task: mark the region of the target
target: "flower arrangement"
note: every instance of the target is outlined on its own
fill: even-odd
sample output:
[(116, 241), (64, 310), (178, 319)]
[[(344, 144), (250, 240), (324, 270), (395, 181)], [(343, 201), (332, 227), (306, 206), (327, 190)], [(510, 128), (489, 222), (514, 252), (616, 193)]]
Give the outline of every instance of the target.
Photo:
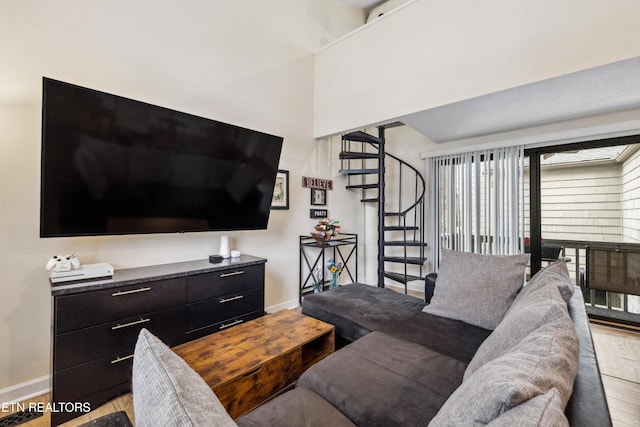
[(333, 274), (338, 274), (338, 275), (342, 272), (343, 268), (343, 264), (341, 263), (337, 263), (332, 259), (330, 259), (327, 266), (328, 270)]
[(339, 221), (331, 219), (321, 219), (314, 227), (314, 231), (310, 233), (315, 239), (318, 244), (322, 244), (326, 241), (333, 239), (339, 234), (339, 227), (340, 229)]
[(333, 260), (335, 259), (330, 259), (327, 265), (327, 268), (332, 275), (331, 281), (330, 284), (330, 288), (335, 288), (338, 286), (337, 279), (340, 274), (343, 270), (344, 266), (342, 263), (337, 263)]

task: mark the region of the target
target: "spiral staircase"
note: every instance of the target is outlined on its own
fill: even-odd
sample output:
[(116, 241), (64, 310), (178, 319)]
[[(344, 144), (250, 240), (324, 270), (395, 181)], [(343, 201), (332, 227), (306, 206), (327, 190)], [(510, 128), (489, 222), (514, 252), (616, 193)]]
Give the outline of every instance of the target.
[(424, 235), (425, 180), (417, 169), (401, 159), (385, 151), (385, 130), (395, 125), (378, 126), (378, 137), (362, 131), (351, 132), (342, 136), (341, 163), (340, 173), (347, 176), (347, 189), (361, 192), (361, 203), (377, 204), (378, 210), (378, 287), (385, 287), (385, 278), (403, 285), (406, 294), (408, 282), (424, 279), (425, 249), (426, 245)]

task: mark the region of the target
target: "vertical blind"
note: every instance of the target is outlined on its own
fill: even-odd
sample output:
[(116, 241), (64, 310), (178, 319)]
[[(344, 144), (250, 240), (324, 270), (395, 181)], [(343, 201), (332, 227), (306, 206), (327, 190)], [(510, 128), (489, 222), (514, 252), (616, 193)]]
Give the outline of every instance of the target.
[(478, 253), (503, 255), (521, 253), (524, 247), (524, 150), (522, 146), (518, 146), (467, 153), (441, 156), (433, 158), (432, 176), (435, 216), (433, 250), (436, 270), (440, 254), (439, 247), (461, 251)]

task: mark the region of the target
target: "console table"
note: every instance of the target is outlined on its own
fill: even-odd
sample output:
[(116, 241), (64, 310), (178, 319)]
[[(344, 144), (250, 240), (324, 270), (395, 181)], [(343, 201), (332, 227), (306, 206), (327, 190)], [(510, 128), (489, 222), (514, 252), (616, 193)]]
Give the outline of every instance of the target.
[[(358, 272), (358, 238), (357, 234), (348, 234), (339, 234), (335, 240), (328, 240), (321, 244), (316, 241), (314, 237), (310, 236), (300, 236), (299, 249), (300, 250), (299, 261), (300, 284), (299, 289), (299, 301), (301, 304), (303, 295), (313, 291), (314, 285), (320, 285), (323, 289), (327, 288), (330, 282), (327, 269), (327, 261), (332, 258), (337, 263), (343, 262), (343, 269), (342, 274), (348, 274), (352, 282), (357, 282)], [(322, 274), (318, 284), (313, 272), (317, 266)], [(353, 268), (355, 274), (352, 274), (351, 268)], [(326, 256), (326, 252), (329, 252), (330, 256)]]
[[(88, 402), (92, 409), (130, 390), (133, 352), (140, 328), (146, 328), (170, 346), (181, 344), (264, 315), (264, 279), (266, 259), (245, 255), (238, 258), (232, 258), (216, 264), (203, 260), (117, 270), (111, 279), (87, 282), (52, 284), (53, 308), (53, 353), (52, 402)], [(83, 414), (82, 412), (52, 412), (52, 425), (56, 425)]]
[(291, 387), (304, 371), (333, 352), (335, 347), (335, 326), (301, 314), (294, 310), (282, 310), (245, 323), (240, 326), (181, 345), (172, 349), (180, 356), (199, 374), (212, 389), (232, 418), (237, 418), (275, 396)]

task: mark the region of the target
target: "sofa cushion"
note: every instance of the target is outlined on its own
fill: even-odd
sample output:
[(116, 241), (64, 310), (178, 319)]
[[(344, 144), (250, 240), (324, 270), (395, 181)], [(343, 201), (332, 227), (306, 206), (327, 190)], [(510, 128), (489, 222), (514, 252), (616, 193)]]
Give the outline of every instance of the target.
[(395, 322), (380, 326), (379, 331), (419, 344), (437, 352), (456, 359), (466, 364), (470, 362), (485, 339), (490, 335), (491, 331), (463, 322), (418, 311), (404, 322)]
[(433, 419), (429, 426), (472, 425), (481, 425), (489, 423), (503, 413), (539, 395), (544, 394), (553, 388), (557, 389), (562, 409), (566, 404), (571, 394), (578, 363), (578, 339), (571, 320), (567, 315), (549, 323), (544, 324), (528, 335), (509, 352), (483, 365), (456, 390)]
[(480, 346), (470, 362), (465, 372), (464, 380), (468, 379), (475, 371), (488, 362), (506, 353), (514, 347), (524, 338), (543, 324), (551, 322), (563, 316), (568, 316), (567, 307), (560, 294), (557, 287), (551, 282), (538, 281), (527, 286), (521, 293), (507, 312), (503, 320)]
[(358, 283), (354, 283), (324, 292), (305, 296), (302, 303), (302, 313), (334, 325), (336, 329), (336, 335), (349, 341), (354, 341), (369, 333), (392, 325), (405, 323), (408, 318), (422, 309), (425, 304), (421, 299), (383, 288)]
[(558, 289), (564, 301), (568, 302), (573, 295), (575, 287), (570, 277), (565, 259), (559, 259), (539, 271), (529, 280), (525, 286), (525, 288), (535, 284), (540, 281), (549, 282), (553, 283)]
[(491, 330), (495, 329), (500, 322), (524, 283), (524, 273), (531, 254), (525, 254), (505, 256), (476, 254), (459, 252), (443, 249), (443, 253), (434, 294), (430, 304), (424, 307), (423, 311), (427, 313), (463, 321), (482, 328)]
[(524, 427), (568, 427), (569, 423), (563, 411), (560, 398), (557, 390), (553, 388), (543, 395), (539, 395), (504, 413), (487, 425), (489, 427), (511, 427), (515, 426)]
[(358, 425), (381, 426), (402, 426), (425, 425), (436, 413), (452, 392), (460, 385), (465, 366), (462, 362), (419, 345), (379, 332), (372, 332), (319, 362), (306, 371), (298, 381), (298, 385), (312, 390), (327, 400)]
[(382, 332), (420, 344), (457, 359), (465, 363), (469, 362), (484, 339), (489, 335), (490, 331), (456, 320), (431, 315), (421, 311), (424, 304), (420, 299), (387, 289), (360, 284), (351, 284), (327, 292), (305, 296), (302, 305), (302, 313), (335, 325), (337, 336), (351, 342), (373, 331)]
[(327, 401), (312, 391), (302, 387), (297, 387), (260, 406), (252, 411), (235, 420), (239, 427), (271, 427), (275, 426), (282, 427), (323, 427), (327, 426), (338, 427), (349, 427), (356, 426), (350, 420)]
[(141, 329), (135, 348), (132, 379), (135, 424), (140, 427), (175, 426), (195, 426), (212, 425), (224, 427), (237, 426), (213, 392), (201, 377), (162, 342), (145, 329)]

